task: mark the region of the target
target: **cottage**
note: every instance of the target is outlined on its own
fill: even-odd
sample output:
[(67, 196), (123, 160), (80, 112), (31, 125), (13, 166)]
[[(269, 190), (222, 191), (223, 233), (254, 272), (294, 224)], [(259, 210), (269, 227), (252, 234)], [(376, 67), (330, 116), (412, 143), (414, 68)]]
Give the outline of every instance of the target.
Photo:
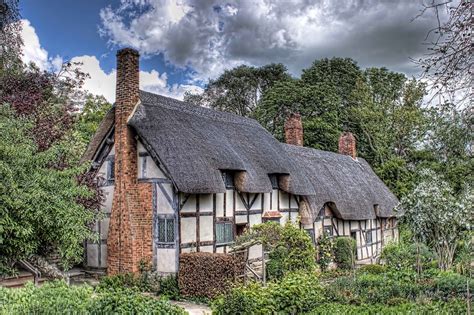
[[(315, 239), (324, 232), (331, 236), (346, 235), (357, 240), (357, 259), (362, 260), (377, 256), (386, 242), (397, 238), (397, 220), (393, 210), (398, 202), (396, 198), (375, 174), (365, 160), (356, 157), (356, 143), (352, 134), (344, 133), (339, 140), (340, 154), (303, 147), (303, 130), (299, 114), (291, 115), (285, 124), (286, 143), (281, 143), (254, 120), (189, 104), (173, 99), (139, 90), (139, 54), (131, 49), (124, 49), (117, 52), (117, 76), (116, 103), (103, 120), (83, 159), (92, 161), (92, 169), (101, 180), (106, 197), (104, 207), (105, 217), (94, 227), (100, 233), (100, 242), (86, 244), (87, 266), (93, 268), (107, 268), (108, 273), (137, 272), (141, 261), (151, 262), (155, 270), (162, 273), (177, 273), (180, 253), (195, 251), (223, 253), (229, 251), (235, 237), (253, 225), (272, 219), (283, 224), (289, 220), (297, 222)], [(257, 246), (250, 249), (249, 259), (258, 259), (262, 252)]]

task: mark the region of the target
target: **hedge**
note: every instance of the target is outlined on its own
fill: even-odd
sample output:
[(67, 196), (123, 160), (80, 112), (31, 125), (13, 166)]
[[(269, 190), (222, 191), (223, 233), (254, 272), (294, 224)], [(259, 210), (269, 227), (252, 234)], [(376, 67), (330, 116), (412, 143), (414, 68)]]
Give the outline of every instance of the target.
[(318, 315), (355, 315), (353, 314), (362, 315), (368, 315), (377, 314), (381, 315), (404, 314), (454, 314), (466, 314), (467, 310), (466, 302), (457, 300), (455, 301), (451, 301), (447, 303), (443, 302), (437, 302), (425, 304), (413, 303), (407, 303), (391, 306), (380, 304), (374, 304), (354, 305), (331, 303), (323, 304), (312, 310), (309, 314)]
[(186, 253), (180, 254), (180, 264), (178, 276), (178, 284), (182, 296), (189, 297), (199, 297), (212, 298), (228, 290), (234, 280), (236, 273), (236, 263), (233, 257), (227, 254), (199, 252), (197, 253)]

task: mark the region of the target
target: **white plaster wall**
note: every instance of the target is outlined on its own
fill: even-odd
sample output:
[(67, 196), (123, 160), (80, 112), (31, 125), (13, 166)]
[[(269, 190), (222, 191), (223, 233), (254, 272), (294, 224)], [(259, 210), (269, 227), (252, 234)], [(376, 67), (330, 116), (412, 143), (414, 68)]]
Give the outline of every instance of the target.
[(235, 218), (235, 223), (238, 224), (247, 223), (247, 216), (245, 215), (236, 215)]
[[(138, 141), (137, 144), (137, 170), (138, 178), (156, 178), (165, 179), (167, 178), (163, 171), (158, 167), (150, 155), (146, 156), (140, 156), (140, 153), (148, 153), (146, 149), (140, 141)], [(142, 177), (143, 165), (143, 159), (146, 159), (146, 176)]]
[(208, 212), (213, 211), (213, 195), (211, 194), (201, 194), (200, 197), (199, 202), (200, 200), (200, 211), (203, 212)]
[(223, 217), (224, 215), (224, 210), (223, 212), (224, 204), (224, 193), (219, 193), (217, 194), (216, 195), (216, 217)]
[(200, 216), (200, 240), (201, 242), (208, 241), (213, 241), (213, 225), (214, 225), (212, 216)]
[(195, 242), (196, 240), (196, 218), (192, 217), (188, 218), (181, 218), (181, 243), (186, 243)]
[(162, 273), (174, 273), (178, 271), (177, 269), (176, 252), (174, 248), (170, 249), (160, 248), (159, 250), (159, 254), (157, 258), (157, 271), (161, 272)]
[[(253, 210), (262, 210), (261, 202), (262, 196), (261, 194), (257, 194), (256, 200), (255, 201), (250, 209)], [(255, 194), (250, 194), (250, 200), (254, 200), (253, 199), (255, 196)]]
[[(236, 209), (237, 211), (241, 211), (246, 210), (246, 209), (242, 201), (240, 196), (239, 196), (237, 192), (235, 196), (236, 200)], [(243, 193), (243, 197), (246, 199), (247, 197), (245, 193)]]
[(232, 190), (227, 190), (226, 193), (226, 214), (225, 216), (228, 217), (233, 217), (233, 209), (234, 205), (233, 203), (234, 197), (233, 199), (234, 191)]
[[(196, 195), (189, 195), (189, 196), (184, 204), (181, 209), (181, 212), (196, 212)], [(185, 199), (185, 194), (182, 194), (181, 197), (182, 203)]]
[[(157, 184), (156, 190), (157, 194), (156, 199), (156, 210), (158, 214), (174, 214), (174, 210), (172, 206), (159, 186)], [(171, 199), (172, 201), (173, 195), (173, 189), (171, 184), (161, 184), (163, 188)]]

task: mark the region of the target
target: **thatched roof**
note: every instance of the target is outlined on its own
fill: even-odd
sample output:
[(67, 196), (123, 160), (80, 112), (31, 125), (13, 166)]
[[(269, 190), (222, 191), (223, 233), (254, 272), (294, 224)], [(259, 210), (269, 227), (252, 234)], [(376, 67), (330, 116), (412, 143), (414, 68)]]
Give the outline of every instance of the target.
[(327, 203), (334, 203), (332, 208), (336, 216), (347, 220), (372, 219), (376, 217), (375, 208), (377, 204), (377, 216), (382, 217), (389, 217), (394, 216), (393, 208), (398, 204), (398, 200), (374, 172), (366, 161), (362, 157), (355, 160), (351, 156), (291, 145), (281, 144), (295, 166), (290, 175), (291, 182), (309, 178), (316, 193), (306, 197), (311, 209), (312, 218), (313, 222), (322, 207)]
[[(168, 172), (179, 190), (188, 193), (205, 193), (224, 192), (225, 188), (221, 173), (222, 170), (245, 171), (239, 186), (240, 190), (246, 192), (269, 192), (273, 189), (268, 174), (288, 174), (291, 162), (286, 156), (281, 154), (281, 144), (255, 120), (224, 112), (217, 111), (185, 103), (174, 99), (145, 92), (141, 92), (140, 96), (141, 102), (128, 124), (134, 128), (141, 139), (159, 157), (161, 166)], [(300, 194), (308, 194), (306, 187), (298, 187), (294, 189)]]
[[(279, 174), (280, 189), (296, 195), (306, 196), (306, 202), (309, 206), (304, 218), (313, 220), (324, 204), (330, 202), (335, 204), (335, 214), (344, 219), (366, 219), (375, 217), (374, 206), (378, 204), (378, 216), (386, 217), (393, 216), (392, 210), (398, 202), (396, 198), (375, 174), (364, 159), (354, 160), (348, 156), (280, 143), (255, 120), (228, 113), (192, 105), (170, 98), (146, 92), (140, 92), (140, 102), (128, 123), (135, 131), (159, 166), (169, 175), (179, 191), (187, 193), (210, 193), (225, 192), (221, 171), (234, 170), (236, 188), (241, 191), (254, 193), (269, 192), (273, 189), (269, 174)], [(106, 116), (85, 155), (85, 159), (93, 159), (105, 136), (113, 127), (113, 109)]]

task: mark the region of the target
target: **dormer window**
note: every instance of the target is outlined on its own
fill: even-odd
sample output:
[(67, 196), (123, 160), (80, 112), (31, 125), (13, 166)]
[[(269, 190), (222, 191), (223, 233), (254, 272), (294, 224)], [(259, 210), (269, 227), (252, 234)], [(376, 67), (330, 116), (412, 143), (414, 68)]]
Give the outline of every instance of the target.
[(222, 174), (223, 179), (226, 189), (234, 189), (234, 173), (230, 171), (223, 171)]
[(271, 183), (273, 189), (279, 189), (278, 178), (279, 177), (275, 174), (270, 174), (269, 176)]

